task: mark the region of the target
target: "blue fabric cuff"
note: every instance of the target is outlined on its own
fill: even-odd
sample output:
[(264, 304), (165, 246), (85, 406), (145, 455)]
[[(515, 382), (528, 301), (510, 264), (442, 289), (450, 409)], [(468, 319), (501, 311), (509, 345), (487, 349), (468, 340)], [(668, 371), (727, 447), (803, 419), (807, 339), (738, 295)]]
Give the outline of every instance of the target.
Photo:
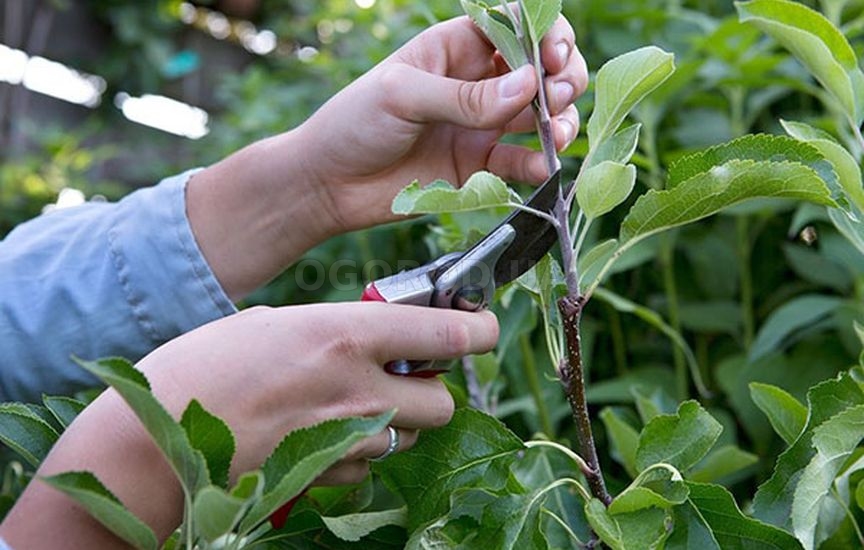
[(188, 181), (195, 171), (189, 171), (180, 175), (164, 180), (157, 186), (137, 191), (119, 203), (115, 223), (108, 234), (108, 240), (119, 283), (136, 320), (155, 346), (210, 321), (237, 312), (236, 308), (224, 291), (206, 262), (196, 242), (186, 215), (185, 189)]
[(195, 171), (189, 171), (132, 193), (117, 203), (91, 203), (46, 214), (16, 227), (0, 244), (0, 400), (35, 401), (42, 394), (69, 394), (97, 382), (70, 359), (73, 355), (90, 360), (108, 356), (122, 356), (134, 362), (167, 341), (194, 328), (237, 311), (215, 277), (197, 245), (186, 215), (185, 186)]

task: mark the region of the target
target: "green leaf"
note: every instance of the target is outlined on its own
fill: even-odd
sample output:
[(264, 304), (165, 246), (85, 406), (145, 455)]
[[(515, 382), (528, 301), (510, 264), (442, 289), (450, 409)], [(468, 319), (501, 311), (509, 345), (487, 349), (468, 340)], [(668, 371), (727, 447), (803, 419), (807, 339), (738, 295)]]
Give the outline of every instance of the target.
[(758, 463), (759, 459), (757, 455), (747, 452), (734, 445), (723, 445), (713, 450), (691, 469), (688, 475), (688, 479), (698, 482), (719, 482), (724, 478)]
[(259, 470), (243, 474), (230, 494), (220, 487), (212, 485), (203, 488), (194, 496), (193, 509), (194, 525), (198, 533), (209, 542), (211, 542), (232, 531), (242, 518), (244, 513), (262, 496), (264, 484), (263, 475)]
[(533, 43), (539, 44), (542, 39), (551, 28), (557, 19), (561, 11), (562, 5), (561, 0), (524, 0), (520, 3), (523, 9), (523, 18), (528, 24), (528, 33), (531, 38)]
[(663, 544), (668, 535), (666, 527), (669, 516), (667, 511), (657, 508), (646, 508), (635, 512), (612, 515), (599, 500), (593, 499), (586, 504), (585, 509), (586, 516), (592, 528), (602, 541), (614, 550), (650, 550), (663, 548)]
[(521, 199), (507, 185), (502, 179), (488, 172), (482, 171), (473, 173), (461, 188), (457, 189), (443, 180), (438, 180), (422, 188), (416, 181), (405, 188), (394, 198), (391, 209), (393, 213), (407, 215), (467, 211), (508, 205), (514, 202), (521, 203)]
[(676, 470), (666, 465), (654, 465), (644, 471), (626, 488), (615, 498), (608, 508), (609, 513), (615, 515), (633, 512), (652, 507), (667, 509), (683, 504), (687, 499), (689, 491), (680, 473)]
[(193, 507), (193, 516), (195, 529), (199, 535), (209, 542), (211, 542), (232, 531), (239, 521), (247, 503), (242, 499), (233, 497), (220, 487), (213, 485), (200, 489), (194, 498)]
[(651, 388), (647, 387), (634, 387), (631, 391), (633, 396), (635, 405), (643, 424), (646, 424), (655, 417), (664, 414), (670, 414), (675, 412), (679, 404), (669, 396), (664, 389), (656, 387)]
[(579, 257), (578, 262), (580, 277), (580, 289), (584, 291), (588, 283), (595, 280), (598, 276), (602, 268), (610, 259), (618, 248), (618, 243), (617, 239), (610, 239), (601, 242)]
[(800, 296), (788, 301), (771, 313), (761, 326), (754, 340), (748, 355), (748, 360), (753, 362), (766, 355), (781, 348), (784, 343), (794, 339), (796, 333), (809, 327), (821, 319), (831, 315), (841, 304), (843, 300), (835, 296), (813, 295)]
[(734, 160), (715, 167), (663, 191), (651, 190), (639, 197), (622, 223), (619, 241), (625, 243), (633, 239), (640, 239), (667, 229), (696, 221), (712, 215), (729, 206), (757, 197), (798, 199), (828, 206), (835, 205), (824, 182), (814, 170), (799, 163)]
[(474, 487), (488, 487), (505, 483), (509, 476), (509, 468), (519, 452), (525, 449), (523, 442), (497, 419), (474, 409), (461, 408), (456, 410), (452, 420), (446, 426), (433, 430), (424, 430), (413, 448), (374, 465), (374, 469), (391, 489), (400, 494), (408, 506), (408, 531), (412, 532), (422, 525), (430, 523), (447, 514), (450, 506), (450, 497), (456, 489)]
[(516, 69), (530, 62), (521, 44), (517, 38), (512, 27), (501, 21), (500, 12), (496, 12), (484, 3), (466, 0), (462, 0), (461, 3), (464, 11), (483, 32), (501, 54), (511, 69)]
[(145, 550), (158, 548), (158, 541), (153, 531), (143, 522), (136, 517), (90, 472), (68, 472), (41, 479), (67, 495), (84, 508), (93, 517), (109, 530), (135, 548)]
[(802, 547), (792, 535), (782, 530), (744, 515), (738, 507), (730, 493), (722, 486), (688, 481), (687, 485), (690, 491), (689, 498), (710, 529), (720, 548), (737, 548), (775, 550), (797, 550)]
[(838, 230), (849, 242), (853, 244), (860, 253), (864, 255), (864, 223), (852, 221), (844, 212), (837, 208), (829, 208), (828, 213), (830, 220)]
[(170, 415), (152, 394), (146, 377), (125, 359), (115, 358), (108, 358), (95, 361), (79, 361), (82, 367), (115, 389), (135, 413), (163, 453), (183, 486), (189, 494), (193, 494), (210, 483), (209, 474), (204, 457), (201, 452), (192, 446), (183, 428)]
[(759, 134), (744, 136), (681, 158), (670, 167), (667, 179), (667, 189), (672, 188), (697, 176), (707, 173), (731, 161), (782, 162), (793, 162), (805, 165), (815, 171), (832, 191), (832, 198), (837, 199), (843, 196), (832, 165), (813, 145), (785, 136)]
[(635, 477), (638, 473), (636, 466), (636, 450), (639, 436), (639, 432), (627, 422), (612, 408), (606, 406), (599, 414), (604, 426), (611, 445), (610, 453), (625, 469), (630, 477)]
[(845, 461), (849, 458), (864, 436), (864, 405), (859, 405), (843, 411), (829, 419), (814, 429), (812, 440), (816, 453), (804, 470), (795, 490), (792, 508), (792, 523), (795, 535), (807, 550), (815, 548), (832, 533), (817, 534), (817, 527), (824, 504), (830, 504), (829, 492)]
[(582, 172), (576, 184), (576, 199), (585, 216), (589, 219), (594, 219), (610, 211), (623, 202), (630, 194), (635, 186), (636, 176), (636, 168), (632, 165), (626, 165), (609, 161), (604, 161)]
[(641, 471), (657, 463), (668, 463), (680, 471), (686, 471), (702, 459), (714, 445), (722, 432), (722, 425), (716, 420), (694, 400), (682, 402), (676, 414), (657, 416), (648, 423), (641, 432), (636, 453), (636, 467)]
[(26, 405), (18, 403), (1, 403), (0, 408), (0, 440), (9, 447), (16, 452), (32, 466), (37, 469), (60, 436), (55, 429), (29, 409)]
[(842, 373), (838, 378), (821, 382), (811, 388), (807, 393), (808, 411), (807, 424), (795, 442), (777, 458), (772, 476), (759, 487), (753, 501), (753, 514), (756, 518), (779, 527), (790, 527), (793, 498), (798, 479), (816, 452), (811, 443), (814, 430), (825, 421), (848, 408), (864, 403), (864, 392), (856, 381), (847, 373)]
[(855, 205), (858, 210), (864, 211), (864, 187), (862, 187), (862, 175), (860, 167), (852, 155), (829, 135), (825, 135), (819, 130), (802, 123), (785, 121), (781, 120), (781, 124), (789, 135), (815, 148), (826, 160), (832, 164), (837, 175), (839, 184), (847, 202)]
[(263, 465), (262, 470), (265, 480), (265, 492), (261, 499), (255, 504), (241, 523), (240, 530), (245, 531), (264, 521), (285, 503), (299, 494), (322, 473), (344, 457), (350, 448), (359, 441), (382, 431), (393, 417), (393, 411), (375, 417), (365, 418), (349, 418), (326, 421), (313, 426), (292, 431), (283, 439)]
[(807, 421), (807, 408), (794, 397), (781, 388), (768, 384), (754, 382), (749, 385), (751, 397), (755, 403), (766, 416), (774, 429), (789, 446), (798, 438)]
[(42, 400), (44, 404), (49, 410), (57, 421), (64, 429), (69, 426), (74, 419), (86, 406), (86, 403), (70, 397), (60, 396), (43, 396)]
[(557, 260), (550, 254), (546, 254), (529, 270), (517, 279), (518, 285), (523, 289), (537, 296), (543, 297), (546, 303), (551, 303), (554, 297), (556, 297), (555, 291), (556, 287), (565, 285), (565, 276)]
[[(520, 550), (524, 548), (546, 548), (547, 544), (541, 530), (541, 509), (548, 496), (549, 488), (554, 486), (540, 487), (530, 492), (516, 480), (511, 477), (501, 491), (474, 487), (456, 489), (451, 496), (452, 507), (448, 516), (413, 534), (407, 545), (408, 549), (433, 547), (443, 538), (460, 538), (459, 546), (465, 548), (480, 547), (504, 550)], [(462, 527), (458, 531), (465, 531), (464, 536), (455, 537), (454, 526)]]
[(595, 105), (587, 126), (587, 132), (590, 146), (593, 150), (615, 134), (628, 113), (646, 96), (670, 76), (674, 71), (674, 56), (656, 47), (650, 46), (623, 54), (605, 63), (600, 69), (595, 80)]
[(708, 526), (696, 507), (689, 500), (683, 504), (673, 509), (673, 530), (665, 546), (665, 550), (690, 550), (694, 549), (705, 550), (721, 550), (719, 544)]
[(187, 407), (182, 416), (180, 423), (187, 435), (192, 446), (204, 455), (212, 483), (223, 488), (227, 486), (230, 467), (235, 449), (235, 442), (232, 432), (225, 422), (205, 410), (198, 401), (193, 399)]
[(605, 161), (609, 161), (621, 164), (627, 164), (631, 159), (637, 148), (640, 131), (642, 125), (637, 123), (629, 126), (617, 132), (611, 137), (600, 144), (590, 158), (590, 164), (586, 168), (595, 166)]
[(751, 22), (776, 40), (793, 54), (837, 101), (849, 119), (857, 126), (863, 121), (861, 99), (864, 92), (864, 75), (858, 66), (858, 60), (852, 47), (840, 31), (818, 12), (799, 3), (783, 0), (756, 0), (749, 2), (736, 2), (740, 21)]
[(322, 516), (322, 520), (329, 530), (341, 540), (352, 542), (356, 542), (378, 529), (385, 526), (392, 525), (403, 527), (406, 522), (406, 508), (401, 508), (375, 512), (368, 512), (351, 514), (335, 517)]
[(638, 367), (613, 379), (598, 381), (590, 384), (586, 391), (586, 398), (590, 404), (630, 402), (634, 401), (634, 389), (639, 388), (648, 391), (674, 386), (674, 375), (671, 370), (666, 367), (650, 366), (648, 367)]

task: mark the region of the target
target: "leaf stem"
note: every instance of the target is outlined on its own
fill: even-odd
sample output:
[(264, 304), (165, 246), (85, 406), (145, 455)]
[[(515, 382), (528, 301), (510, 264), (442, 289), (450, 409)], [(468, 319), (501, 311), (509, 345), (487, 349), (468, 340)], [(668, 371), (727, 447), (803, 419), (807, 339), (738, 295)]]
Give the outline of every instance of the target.
[[(674, 270), (674, 233), (667, 233), (662, 236), (661, 251), (660, 251), (662, 266), (664, 288), (667, 302), (667, 309), (670, 325), (676, 333), (681, 334), (680, 310), (678, 298), (678, 293)], [(673, 361), (676, 383), (676, 398), (680, 401), (686, 400), (688, 396), (688, 378), (687, 367), (683, 353), (678, 347), (673, 347)]]
[(559, 219), (555, 217), (551, 214), (534, 208), (521, 203), (513, 202), (508, 202), (507, 206), (530, 213), (541, 218), (550, 223), (553, 227), (557, 228), (560, 223)]
[(669, 472), (673, 481), (682, 481), (683, 477), (679, 470), (670, 464), (663, 462), (658, 462), (648, 467), (640, 473), (632, 483), (631, 486), (636, 486), (640, 485), (641, 480), (645, 478), (649, 472), (658, 469), (665, 470)]
[(544, 396), (537, 371), (536, 363), (530, 341), (527, 333), (522, 333), (519, 337), (520, 350), (522, 354), (522, 366), (530, 388), (537, 410), (541, 431), (548, 437), (554, 437), (554, 428)]
[(533, 501), (534, 501), (548, 492), (564, 485), (570, 485), (574, 486), (585, 501), (587, 502), (591, 500), (591, 496), (577, 479), (571, 478), (561, 478), (556, 480), (540, 490), (534, 498)]
[(569, 448), (556, 442), (548, 440), (531, 440), (524, 443), (527, 448), (546, 447), (554, 449), (561, 452), (566, 455), (576, 463), (582, 473), (589, 476), (592, 473), (590, 468), (583, 458)]
[[(578, 237), (573, 247), (574, 251), (574, 255), (578, 258), (583, 245), (588, 233), (588, 231), (591, 225), (592, 219), (585, 217), (585, 224), (579, 231)], [(581, 219), (583, 215), (580, 212), (579, 219)]]
[(549, 509), (540, 510), (554, 520), (580, 548), (586, 548), (588, 545), (580, 539), (569, 525), (560, 517)]
[(194, 542), (193, 515), (193, 507), (192, 498), (188, 490), (184, 489), (184, 502), (185, 500), (183, 527), (182, 531), (185, 532), (186, 543), (186, 548), (191, 550), (195, 548)]

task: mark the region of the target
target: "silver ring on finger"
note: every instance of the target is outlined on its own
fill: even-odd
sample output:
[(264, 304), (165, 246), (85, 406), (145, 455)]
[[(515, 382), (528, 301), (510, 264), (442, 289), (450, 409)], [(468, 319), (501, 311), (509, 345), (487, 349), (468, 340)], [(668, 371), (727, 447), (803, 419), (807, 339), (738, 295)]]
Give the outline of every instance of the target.
[(380, 461), (385, 459), (398, 451), (400, 440), (398, 431), (392, 426), (388, 424), (387, 429), (389, 437), (389, 442), (387, 448), (379, 455), (368, 460), (372, 461)]

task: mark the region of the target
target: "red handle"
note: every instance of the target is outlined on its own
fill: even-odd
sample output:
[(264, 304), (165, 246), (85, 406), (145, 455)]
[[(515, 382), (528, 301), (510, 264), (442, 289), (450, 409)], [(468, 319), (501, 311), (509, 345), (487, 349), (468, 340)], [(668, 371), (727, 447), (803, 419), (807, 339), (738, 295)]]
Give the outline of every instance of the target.
[(284, 526), (291, 511), (300, 498), (305, 495), (306, 491), (305, 489), (303, 492), (289, 500), (270, 516), (270, 520), (271, 526), (275, 529), (280, 529)]
[(361, 296), (361, 301), (376, 301), (385, 302), (387, 301), (380, 293), (373, 281), (366, 286)]
[[(419, 378), (431, 378), (446, 371), (445, 370), (425, 369), (419, 369), (417, 368), (428, 363), (427, 361), (416, 361), (400, 360), (386, 363), (384, 367), (385, 371), (391, 374), (398, 375), (409, 376)], [(375, 285), (374, 280), (366, 286), (361, 296), (361, 301), (370, 301), (387, 302), (386, 298), (382, 295)]]

